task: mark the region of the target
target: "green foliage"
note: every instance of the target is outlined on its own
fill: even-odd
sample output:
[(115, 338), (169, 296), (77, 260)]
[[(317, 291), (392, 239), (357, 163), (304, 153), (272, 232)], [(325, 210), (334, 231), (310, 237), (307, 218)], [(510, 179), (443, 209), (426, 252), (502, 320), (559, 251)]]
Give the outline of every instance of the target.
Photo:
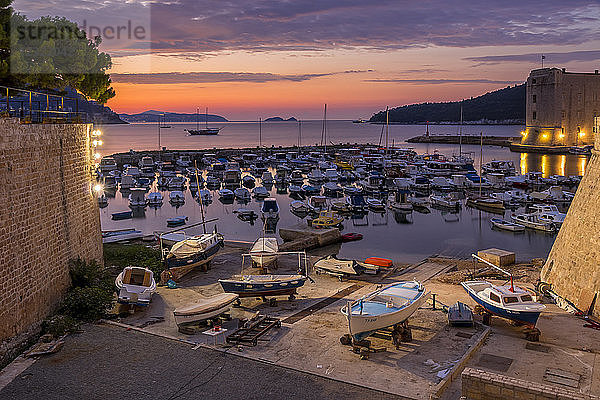
[[(87, 38), (86, 33), (74, 23), (63, 17), (42, 17), (32, 21), (20, 14), (16, 14), (9, 10), (7, 16), (1, 13), (6, 10), (0, 10), (0, 83), (7, 85), (25, 87), (36, 89), (63, 90), (68, 87), (74, 88), (88, 98), (104, 103), (115, 95), (109, 75), (105, 72), (113, 65), (110, 56), (106, 53), (99, 51), (100, 37)], [(0, 4), (8, 0), (0, 0)]]
[(155, 277), (159, 277), (161, 272), (165, 269), (161, 259), (161, 255), (159, 250), (154, 248), (142, 245), (107, 244), (104, 247), (104, 261), (107, 266), (116, 266), (123, 268), (131, 265), (135, 266), (148, 268), (153, 272)]
[[(389, 110), (389, 122), (404, 123), (449, 122), (460, 121), (460, 114), (461, 102), (463, 107), (463, 121), (496, 120), (525, 120), (526, 92), (525, 84), (514, 86), (487, 93), (481, 96), (461, 101), (441, 103), (427, 103), (408, 105), (395, 108)], [(381, 111), (371, 117), (370, 122), (386, 122), (386, 111)]]
[(63, 300), (60, 312), (68, 317), (86, 321), (92, 321), (103, 317), (111, 306), (113, 301), (114, 287), (111, 277), (107, 270), (94, 260), (88, 262), (78, 259), (70, 262), (70, 275), (72, 282), (72, 287)]
[(113, 297), (113, 292), (101, 287), (75, 287), (68, 292), (63, 301), (62, 308), (62, 312), (68, 316), (85, 321), (92, 321), (97, 320), (103, 317), (112, 305)]
[(64, 315), (56, 315), (51, 318), (42, 322), (42, 332), (50, 334), (54, 337), (58, 337), (62, 336), (66, 334), (75, 332), (79, 330), (79, 321), (70, 316)]

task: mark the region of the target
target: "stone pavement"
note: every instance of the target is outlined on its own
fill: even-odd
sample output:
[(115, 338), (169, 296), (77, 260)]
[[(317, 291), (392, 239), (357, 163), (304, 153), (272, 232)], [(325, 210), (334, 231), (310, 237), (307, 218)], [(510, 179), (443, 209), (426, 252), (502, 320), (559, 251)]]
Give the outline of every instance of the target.
[(162, 399), (166, 400), (207, 398), (212, 399), (333, 399), (402, 399), (400, 397), (342, 382), (237, 356), (235, 347), (227, 353), (204, 348), (195, 348), (187, 344), (135, 331), (108, 325), (85, 325), (84, 333), (69, 336), (65, 345), (58, 353), (40, 358), (0, 391), (0, 400), (104, 399), (122, 400)]

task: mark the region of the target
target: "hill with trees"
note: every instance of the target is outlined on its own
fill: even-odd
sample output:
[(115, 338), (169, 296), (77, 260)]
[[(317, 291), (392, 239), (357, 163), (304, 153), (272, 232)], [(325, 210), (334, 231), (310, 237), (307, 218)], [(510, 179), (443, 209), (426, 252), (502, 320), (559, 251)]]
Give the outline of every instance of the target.
[[(413, 104), (389, 109), (389, 123), (417, 124), (430, 123), (451, 123), (460, 121), (460, 115), (461, 103), (463, 108), (463, 120), (468, 123), (498, 124), (505, 123), (523, 124), (525, 120), (526, 96), (526, 88), (524, 83), (484, 94), (480, 96), (460, 101), (448, 102)], [(370, 122), (381, 123), (386, 122), (386, 113), (384, 109), (370, 117)]]

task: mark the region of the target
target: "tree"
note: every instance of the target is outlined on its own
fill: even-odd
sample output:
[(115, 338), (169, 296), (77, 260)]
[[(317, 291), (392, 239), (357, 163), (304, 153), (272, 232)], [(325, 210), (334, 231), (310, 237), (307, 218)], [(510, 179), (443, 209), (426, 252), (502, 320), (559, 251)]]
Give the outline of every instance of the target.
[[(74, 23), (63, 17), (44, 17), (31, 21), (21, 14), (13, 13), (10, 17), (8, 71), (3, 71), (0, 63), (0, 81), (34, 89), (63, 90), (69, 87), (77, 90), (85, 96), (102, 103), (115, 96), (110, 77), (106, 72), (112, 65), (110, 55), (99, 51), (100, 37), (89, 39), (85, 32)], [(0, 33), (0, 48), (5, 44)]]

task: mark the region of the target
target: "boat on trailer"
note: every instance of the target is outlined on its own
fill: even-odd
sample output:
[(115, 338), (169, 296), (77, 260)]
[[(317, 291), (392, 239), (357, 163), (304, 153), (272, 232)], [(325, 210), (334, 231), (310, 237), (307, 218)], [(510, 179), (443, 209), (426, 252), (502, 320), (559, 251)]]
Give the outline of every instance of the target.
[(275, 263), (277, 259), (277, 253), (279, 248), (276, 238), (260, 237), (254, 243), (252, 247), (249, 252), (251, 254), (251, 258), (254, 264), (260, 267), (264, 268), (270, 265)]
[(119, 274), (115, 280), (115, 285), (118, 291), (118, 303), (124, 304), (145, 306), (149, 305), (152, 295), (156, 290), (156, 283), (153, 276), (153, 272), (146, 268), (130, 266), (123, 269), (123, 271)]
[(223, 235), (215, 231), (216, 232), (189, 237), (173, 245), (170, 250), (163, 249), (165, 266), (171, 273), (176, 280), (189, 272), (196, 267), (204, 266), (210, 262), (216, 255), (220, 249), (224, 247), (224, 240)]
[(474, 301), (485, 309), (488, 313), (531, 326), (535, 326), (541, 312), (545, 310), (546, 306), (534, 301), (532, 295), (528, 291), (513, 284), (513, 278), (511, 274), (491, 263), (473, 254), (472, 257), (481, 262), (502, 272), (510, 277), (510, 285), (495, 285), (486, 281), (466, 281), (461, 283), (464, 289)]
[(405, 321), (429, 298), (430, 294), (419, 281), (404, 281), (391, 284), (366, 295), (359, 299), (348, 303), (340, 309), (345, 316), (348, 322), (350, 336), (356, 341), (361, 341), (376, 331), (385, 328), (397, 325)]
[(229, 293), (222, 293), (208, 298), (202, 299), (192, 304), (177, 308), (173, 312), (175, 319), (176, 325), (185, 325), (207, 320), (218, 316), (228, 311), (233, 304), (239, 297), (237, 294)]
[(298, 271), (305, 270), (304, 275), (300, 274), (274, 274), (252, 275), (243, 275), (243, 268), (244, 262), (247, 257), (253, 257), (253, 254), (242, 254), (242, 273), (227, 279), (220, 279), (219, 282), (225, 292), (237, 294), (240, 298), (249, 297), (262, 297), (264, 301), (266, 296), (280, 296), (285, 295), (289, 296), (289, 300), (295, 299), (295, 295), (298, 288), (302, 287), (308, 279), (307, 270), (307, 257), (305, 252), (278, 252), (270, 255), (298, 255)]

